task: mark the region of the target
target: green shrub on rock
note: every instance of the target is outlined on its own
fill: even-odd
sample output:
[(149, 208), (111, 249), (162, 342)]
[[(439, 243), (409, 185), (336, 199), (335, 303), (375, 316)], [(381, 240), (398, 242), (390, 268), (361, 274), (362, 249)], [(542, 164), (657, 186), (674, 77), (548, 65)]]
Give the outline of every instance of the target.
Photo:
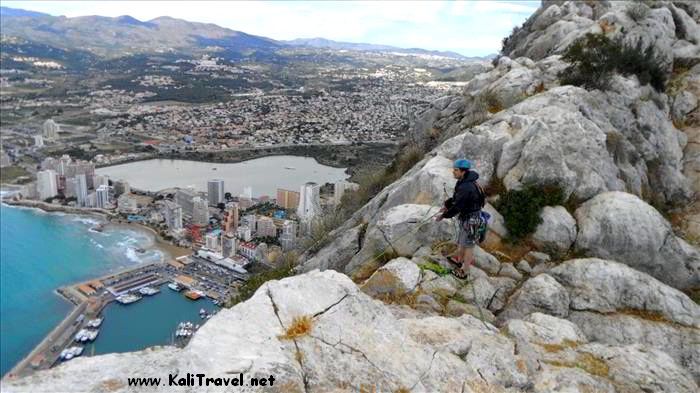
[(506, 191), (500, 194), (500, 198), (495, 207), (504, 216), (504, 223), (508, 231), (509, 240), (516, 241), (524, 238), (535, 231), (536, 228), (541, 222), (540, 212), (544, 206), (554, 206), (563, 204), (565, 201), (564, 194), (560, 187), (556, 186), (548, 186), (526, 185), (520, 190), (512, 190)]
[(667, 77), (662, 61), (655, 51), (653, 45), (644, 48), (641, 41), (634, 45), (624, 44), (621, 39), (612, 40), (603, 34), (589, 34), (575, 41), (567, 50), (562, 59), (571, 64), (559, 74), (561, 85), (572, 85), (595, 89), (606, 90), (614, 73), (619, 73), (623, 75), (636, 75), (642, 85), (649, 84), (658, 91), (664, 91)]

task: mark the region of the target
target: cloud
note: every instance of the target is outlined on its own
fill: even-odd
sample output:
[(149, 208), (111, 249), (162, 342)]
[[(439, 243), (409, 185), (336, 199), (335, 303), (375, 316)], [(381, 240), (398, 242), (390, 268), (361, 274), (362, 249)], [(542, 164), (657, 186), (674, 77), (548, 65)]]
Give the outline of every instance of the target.
[(70, 17), (89, 15), (117, 16), (130, 15), (140, 20), (148, 20), (164, 15), (196, 22), (212, 23), (236, 30), (277, 39), (285, 39), (320, 37), (341, 41), (360, 42), (440, 50), (450, 50), (467, 55), (483, 55), (498, 52), (502, 38), (510, 33), (513, 27), (522, 23), (539, 6), (536, 1), (402, 1), (346, 2), (342, 1), (312, 2), (295, 1), (287, 2), (245, 2), (177, 1), (171, 2), (149, 1), (131, 2), (61, 1), (36, 1), (28, 2), (3, 0), (3, 5)]

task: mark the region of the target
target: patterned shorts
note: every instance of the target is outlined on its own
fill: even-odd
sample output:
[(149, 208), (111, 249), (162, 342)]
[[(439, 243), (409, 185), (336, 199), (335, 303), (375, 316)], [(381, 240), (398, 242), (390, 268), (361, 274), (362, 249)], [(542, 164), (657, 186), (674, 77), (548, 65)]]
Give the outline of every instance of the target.
[(459, 226), (459, 230), (457, 244), (462, 247), (473, 248), (478, 243), (479, 235), (479, 229), (481, 225), (481, 220), (480, 211), (468, 214), (464, 221), (458, 219)]

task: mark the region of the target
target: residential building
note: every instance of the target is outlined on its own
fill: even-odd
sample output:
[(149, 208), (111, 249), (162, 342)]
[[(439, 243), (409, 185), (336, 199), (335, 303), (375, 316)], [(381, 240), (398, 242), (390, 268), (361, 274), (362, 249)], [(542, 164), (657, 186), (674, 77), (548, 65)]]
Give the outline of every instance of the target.
[(193, 214), (193, 199), (197, 196), (194, 190), (190, 188), (186, 188), (184, 189), (178, 189), (175, 194), (175, 201), (182, 209), (183, 214), (191, 217)]
[(129, 194), (123, 194), (118, 197), (117, 202), (117, 209), (119, 213), (126, 214), (135, 214), (139, 212), (137, 200), (133, 195)]
[(58, 134), (60, 131), (60, 126), (56, 123), (55, 123), (53, 119), (47, 119), (43, 124), (43, 136), (45, 140), (52, 141), (58, 139)]
[(217, 252), (219, 251), (219, 233), (217, 233), (211, 232), (213, 233), (208, 233), (205, 237), (205, 247), (209, 249), (210, 250)]
[(298, 208), (300, 196), (299, 192), (292, 191), (283, 189), (277, 189), (277, 194), (276, 201), (277, 205), (285, 209), (294, 209)]
[(257, 224), (256, 216), (253, 214), (246, 214), (242, 219), (242, 224), (248, 226), (253, 233), (257, 230), (256, 224)]
[(239, 243), (238, 248), (238, 253), (239, 253), (245, 257), (252, 261), (256, 261), (256, 254), (257, 246), (253, 243), (251, 243), (247, 241), (243, 241)]
[(320, 201), (320, 187), (317, 183), (309, 182), (300, 187), (300, 198), (299, 205), (297, 209), (297, 214), (301, 220), (308, 221), (320, 213), (321, 208)]
[(166, 200), (164, 203), (163, 215), (165, 219), (166, 224), (169, 230), (173, 231), (177, 231), (183, 228), (183, 224), (182, 209), (179, 205), (171, 201)]
[(238, 204), (234, 203), (225, 210), (222, 225), (222, 230), (226, 233), (232, 233), (236, 231), (238, 227), (239, 221), (239, 211)]
[(76, 198), (77, 200), (77, 183), (78, 183), (76, 178), (69, 178), (65, 180), (65, 186), (63, 192), (64, 196), (67, 198)]
[(93, 178), (93, 184), (95, 189), (102, 185), (109, 186), (109, 179), (107, 175), (94, 175)]
[(296, 242), (297, 224), (293, 221), (289, 220), (285, 220), (282, 226), (282, 232), (279, 238), (279, 240), (283, 250), (286, 251), (295, 248)]
[(114, 193), (118, 196), (124, 194), (129, 194), (130, 192), (130, 186), (128, 182), (124, 180), (120, 180), (113, 182)]
[(208, 194), (208, 199), (209, 205), (213, 206), (217, 206), (219, 203), (223, 203), (225, 199), (224, 194), (224, 181), (219, 179), (208, 180), (207, 186)]
[(40, 198), (42, 201), (55, 196), (58, 194), (57, 179), (57, 173), (51, 169), (37, 172), (37, 190)]
[(105, 185), (100, 185), (96, 190), (96, 207), (104, 209), (109, 208), (110, 204), (109, 186)]
[(230, 257), (237, 253), (237, 239), (231, 233), (227, 233), (221, 232), (221, 245), (222, 255), (225, 257)]
[(192, 222), (195, 224), (205, 226), (209, 224), (209, 211), (208, 204), (207, 200), (197, 196), (192, 199), (193, 206), (192, 217)]
[(237, 237), (247, 242), (251, 240), (252, 240), (252, 233), (251, 229), (247, 226), (246, 225), (243, 225), (239, 226), (236, 232), (237, 232)]
[(82, 174), (75, 176), (75, 178), (77, 183), (76, 188), (76, 194), (77, 202), (78, 206), (84, 207), (89, 206), (88, 199), (88, 190), (87, 179), (85, 174)]
[(277, 237), (276, 230), (276, 226), (275, 226), (272, 218), (263, 216), (257, 220), (256, 225), (256, 237)]
[(40, 134), (38, 134), (33, 136), (35, 145), (35, 147), (44, 147), (44, 140), (42, 135)]
[(97, 197), (95, 192), (91, 192), (87, 195), (85, 207), (95, 207), (97, 203)]

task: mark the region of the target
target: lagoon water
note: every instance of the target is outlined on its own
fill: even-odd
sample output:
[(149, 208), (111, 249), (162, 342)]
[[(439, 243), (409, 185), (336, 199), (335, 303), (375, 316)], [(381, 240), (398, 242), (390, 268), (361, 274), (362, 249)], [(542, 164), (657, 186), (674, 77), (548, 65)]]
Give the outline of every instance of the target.
[(345, 168), (335, 168), (319, 164), (314, 158), (295, 156), (270, 156), (237, 163), (222, 164), (181, 160), (155, 159), (112, 166), (97, 169), (96, 173), (109, 176), (113, 180), (126, 180), (134, 188), (149, 191), (159, 191), (167, 188), (192, 186), (199, 191), (206, 191), (208, 179), (224, 179), (225, 192), (240, 195), (245, 187), (252, 186), (253, 196), (267, 195), (275, 197), (277, 187), (297, 191), (305, 183), (311, 181), (321, 184), (347, 179)]
[[(164, 254), (154, 249), (142, 254), (135, 253), (135, 248), (148, 248), (153, 242), (152, 236), (142, 231), (127, 229), (106, 229), (103, 233), (89, 230), (99, 221), (95, 218), (57, 213), (46, 213), (39, 210), (13, 207), (2, 205), (0, 209), (0, 375), (4, 375), (52, 330), (73, 307), (53, 291), (59, 287), (144, 263), (162, 260)], [(151, 344), (164, 344), (168, 342), (160, 341)]]

